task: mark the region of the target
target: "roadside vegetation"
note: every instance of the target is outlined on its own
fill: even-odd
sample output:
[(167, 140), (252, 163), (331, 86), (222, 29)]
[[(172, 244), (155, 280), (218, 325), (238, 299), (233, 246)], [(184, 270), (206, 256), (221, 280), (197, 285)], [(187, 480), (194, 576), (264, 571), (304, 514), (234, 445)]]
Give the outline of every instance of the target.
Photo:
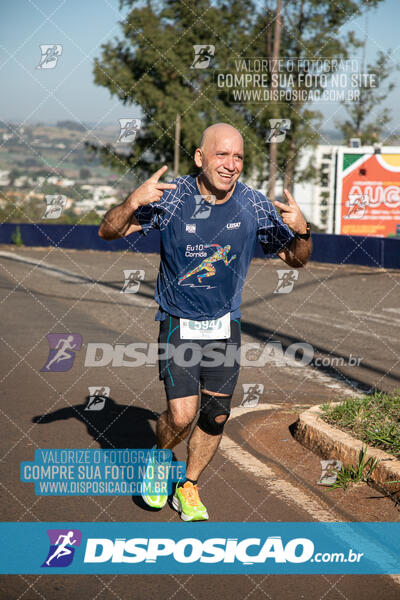
[(329, 404), (323, 404), (321, 418), (327, 422), (345, 431), (349, 432), (355, 437), (371, 446), (385, 451), (400, 459), (400, 390), (389, 394), (382, 393), (356, 398), (348, 398), (336, 406)]
[(373, 472), (378, 463), (378, 460), (371, 457), (367, 459), (367, 454), (368, 446), (363, 447), (360, 451), (358, 464), (354, 467), (353, 465), (343, 465), (340, 471), (338, 472), (336, 480), (330, 487), (330, 489), (340, 488), (347, 489), (350, 485), (362, 482), (369, 483)]

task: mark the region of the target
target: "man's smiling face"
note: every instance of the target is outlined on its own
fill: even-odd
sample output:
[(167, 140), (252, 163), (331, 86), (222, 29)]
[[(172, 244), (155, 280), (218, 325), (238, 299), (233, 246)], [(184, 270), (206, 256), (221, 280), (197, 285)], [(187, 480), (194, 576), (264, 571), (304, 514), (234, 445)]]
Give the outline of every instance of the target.
[(244, 156), (243, 145), (243, 139), (239, 132), (231, 126), (223, 124), (217, 124), (207, 129), (204, 135), (201, 148), (196, 149), (195, 159), (196, 165), (202, 169), (202, 175), (206, 180), (208, 187), (223, 194), (232, 190), (243, 169), (243, 160)]

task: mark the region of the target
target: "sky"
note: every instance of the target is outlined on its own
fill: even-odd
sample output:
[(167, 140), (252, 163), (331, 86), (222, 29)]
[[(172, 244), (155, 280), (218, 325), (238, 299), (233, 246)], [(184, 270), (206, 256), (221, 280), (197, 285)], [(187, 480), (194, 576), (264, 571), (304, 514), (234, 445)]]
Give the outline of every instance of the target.
[[(0, 96), (0, 120), (34, 123), (39, 122), (54, 123), (59, 120), (69, 119), (100, 124), (118, 123), (118, 119), (140, 117), (140, 109), (134, 106), (125, 107), (103, 87), (95, 85), (93, 79), (93, 59), (101, 54), (101, 44), (120, 36), (120, 27), (117, 22), (127, 13), (126, 7), (121, 13), (118, 0), (13, 0), (9, 2), (4, 0), (0, 4), (0, 72), (2, 92)], [(378, 8), (370, 11), (368, 22), (367, 60), (373, 60), (378, 50), (392, 50), (393, 61), (400, 63), (400, 48), (397, 25), (400, 21), (400, 0), (384, 0)], [(48, 44), (62, 44), (63, 51), (55, 69), (36, 69), (41, 57), (39, 45)], [(336, 103), (326, 103), (317, 107), (324, 113), (324, 128), (334, 129), (334, 121), (342, 111)], [(395, 130), (400, 120), (400, 81), (398, 88), (394, 90), (385, 105), (392, 110), (393, 120), (392, 125)], [(343, 28), (343, 32), (353, 29), (360, 38), (364, 37), (366, 22), (364, 16), (349, 23)]]

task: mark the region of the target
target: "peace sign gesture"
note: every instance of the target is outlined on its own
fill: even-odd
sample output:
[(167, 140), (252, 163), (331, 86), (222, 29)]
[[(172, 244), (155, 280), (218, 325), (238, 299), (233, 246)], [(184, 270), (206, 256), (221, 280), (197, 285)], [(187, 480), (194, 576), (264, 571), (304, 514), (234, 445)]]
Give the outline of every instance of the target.
[(284, 204), (278, 201), (274, 201), (274, 205), (281, 210), (281, 217), (283, 222), (290, 227), (290, 228), (294, 233), (305, 234), (307, 229), (307, 225), (298, 205), (288, 190), (284, 188), (284, 194), (289, 204)]
[(165, 190), (176, 189), (176, 184), (163, 183), (159, 181), (160, 177), (167, 171), (168, 167), (165, 165), (157, 170), (154, 174), (135, 190), (131, 196), (131, 199), (135, 202), (137, 206), (143, 206), (160, 200)]

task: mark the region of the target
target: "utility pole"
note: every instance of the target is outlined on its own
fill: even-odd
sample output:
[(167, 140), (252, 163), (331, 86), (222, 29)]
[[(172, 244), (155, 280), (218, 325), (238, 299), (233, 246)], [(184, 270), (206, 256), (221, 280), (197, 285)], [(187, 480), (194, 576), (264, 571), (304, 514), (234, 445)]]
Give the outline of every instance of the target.
[[(272, 75), (277, 72), (277, 62), (279, 58), (281, 35), (281, 0), (277, 0), (276, 18), (275, 22), (273, 47), (271, 77), (271, 87), (272, 97), (274, 97), (275, 90), (277, 90), (278, 86), (277, 82), (274, 82)], [(268, 194), (270, 200), (275, 201), (275, 188), (278, 168), (277, 159), (277, 147), (276, 142), (272, 141), (270, 142), (269, 165), (269, 171)], [(274, 117), (277, 117), (275, 107), (274, 109)]]
[(180, 114), (176, 115), (175, 135), (174, 158), (174, 179), (178, 177), (179, 171), (180, 148), (180, 141), (181, 123), (181, 119)]

